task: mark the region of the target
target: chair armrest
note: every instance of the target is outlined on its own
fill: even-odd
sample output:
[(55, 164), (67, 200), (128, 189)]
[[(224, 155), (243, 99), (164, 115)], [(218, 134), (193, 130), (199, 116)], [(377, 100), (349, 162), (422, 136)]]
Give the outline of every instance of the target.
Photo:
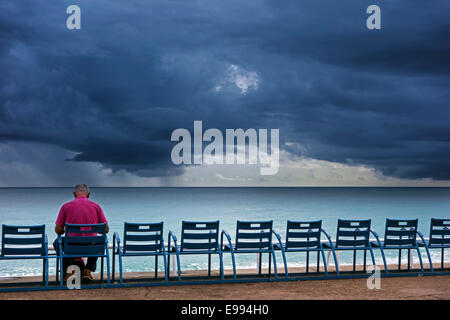
[(417, 234), (420, 238), (424, 245), (425, 246), (427, 247), (427, 244), (423, 235), (420, 231), (417, 230), (416, 232)]
[(171, 245), (170, 247), (171, 242), (171, 238), (173, 240), (173, 244), (176, 252), (178, 252), (179, 251), (177, 243), (177, 239), (173, 231), (169, 231), (168, 238), (168, 252), (172, 251), (171, 250)]
[(221, 240), (220, 244), (223, 251), (224, 247), (223, 242), (223, 237), (224, 235), (227, 239), (227, 241), (231, 251), (233, 251), (233, 247), (232, 245), (231, 238), (227, 231), (223, 230), (222, 229), (221, 236)]
[(330, 247), (334, 250), (334, 245), (333, 245), (331, 237), (329, 236), (327, 232), (323, 229), (321, 229), (321, 233), (323, 233), (326, 237), (329, 243)]
[(113, 244), (114, 242), (116, 243), (118, 243), (116, 244), (120, 246), (120, 241), (121, 243), (120, 238), (120, 237), (118, 233), (119, 232), (114, 232), (113, 237)]
[(273, 235), (274, 234), (278, 241), (278, 244), (281, 250), (284, 250), (283, 244), (281, 238), (279, 234), (273, 230), (272, 231)]

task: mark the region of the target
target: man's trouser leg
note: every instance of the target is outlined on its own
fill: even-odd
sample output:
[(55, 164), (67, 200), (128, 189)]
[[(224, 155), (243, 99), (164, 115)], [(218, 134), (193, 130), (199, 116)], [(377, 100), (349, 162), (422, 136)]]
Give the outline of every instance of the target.
[(89, 257), (86, 264), (85, 269), (87, 269), (93, 272), (95, 272), (96, 268), (96, 264), (98, 259), (98, 257)]

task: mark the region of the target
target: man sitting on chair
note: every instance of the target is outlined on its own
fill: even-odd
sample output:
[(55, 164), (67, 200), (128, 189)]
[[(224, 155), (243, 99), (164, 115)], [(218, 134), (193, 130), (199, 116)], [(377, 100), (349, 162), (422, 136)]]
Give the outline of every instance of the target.
[[(63, 205), (60, 210), (56, 221), (55, 232), (59, 235), (64, 234), (66, 223), (73, 224), (93, 224), (106, 223), (106, 232), (109, 232), (109, 227), (103, 211), (99, 205), (88, 199), (90, 194), (88, 186), (84, 184), (80, 184), (75, 186), (73, 194), (74, 194), (75, 199)], [(65, 274), (68, 266), (75, 264), (81, 267), (83, 279), (94, 280), (91, 272), (95, 272), (96, 269), (97, 257), (89, 257), (85, 266), (82, 258), (63, 258), (63, 273)], [(58, 240), (56, 239), (53, 245), (58, 254)], [(64, 275), (64, 281), (66, 281), (70, 274)], [(81, 234), (87, 236), (95, 235), (97, 234)], [(76, 236), (79, 234), (67, 234), (70, 236)]]

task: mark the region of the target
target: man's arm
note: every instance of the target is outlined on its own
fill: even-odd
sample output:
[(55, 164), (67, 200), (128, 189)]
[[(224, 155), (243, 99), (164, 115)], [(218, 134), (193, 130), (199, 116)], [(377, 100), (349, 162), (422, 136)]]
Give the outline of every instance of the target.
[(64, 234), (65, 230), (64, 226), (61, 226), (57, 224), (55, 225), (55, 229), (54, 229), (57, 234), (60, 235)]

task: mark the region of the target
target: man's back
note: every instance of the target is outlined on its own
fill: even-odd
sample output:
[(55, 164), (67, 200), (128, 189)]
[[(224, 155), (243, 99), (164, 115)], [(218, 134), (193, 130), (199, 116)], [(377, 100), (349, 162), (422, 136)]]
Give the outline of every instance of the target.
[[(89, 224), (108, 223), (104, 215), (103, 211), (99, 205), (85, 197), (81, 196), (78, 196), (73, 200), (64, 204), (61, 208), (56, 221), (56, 225), (63, 227), (66, 223), (77, 224)], [(82, 234), (67, 234), (70, 236), (74, 235), (75, 237)], [(85, 236), (92, 235), (96, 235), (95, 233), (93, 234), (84, 234)]]

